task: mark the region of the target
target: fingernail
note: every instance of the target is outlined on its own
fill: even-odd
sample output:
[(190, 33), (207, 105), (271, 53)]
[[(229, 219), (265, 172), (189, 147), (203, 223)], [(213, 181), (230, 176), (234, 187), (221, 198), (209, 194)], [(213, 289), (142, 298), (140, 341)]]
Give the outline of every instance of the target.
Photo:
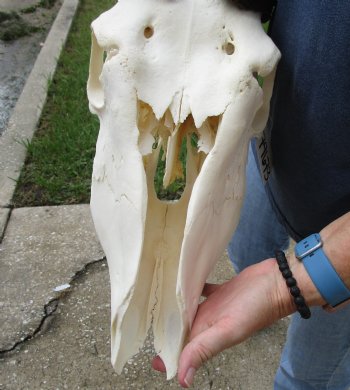
[(190, 367), (187, 372), (185, 377), (184, 381), (188, 387), (191, 387), (193, 382), (196, 371), (193, 367)]

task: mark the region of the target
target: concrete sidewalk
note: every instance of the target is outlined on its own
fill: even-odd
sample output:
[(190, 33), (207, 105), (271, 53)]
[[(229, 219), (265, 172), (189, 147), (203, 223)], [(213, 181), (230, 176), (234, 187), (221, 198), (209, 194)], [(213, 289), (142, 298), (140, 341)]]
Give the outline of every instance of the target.
[[(1, 300), (0, 315), (0, 389), (154, 389), (179, 388), (176, 380), (166, 381), (163, 375), (152, 371), (149, 361), (153, 355), (150, 338), (142, 351), (126, 366), (122, 375), (118, 376), (114, 373), (110, 363), (109, 339), (109, 285), (108, 268), (101, 249), (95, 236), (88, 205), (13, 209), (0, 249)], [(284, 340), (288, 320), (283, 320), (271, 328), (261, 332), (248, 341), (219, 355), (198, 372), (194, 389), (223, 389), (270, 390)], [(232, 271), (227, 259), (224, 255), (211, 278), (212, 282), (224, 281), (232, 276)], [(56, 292), (57, 287), (64, 290)]]

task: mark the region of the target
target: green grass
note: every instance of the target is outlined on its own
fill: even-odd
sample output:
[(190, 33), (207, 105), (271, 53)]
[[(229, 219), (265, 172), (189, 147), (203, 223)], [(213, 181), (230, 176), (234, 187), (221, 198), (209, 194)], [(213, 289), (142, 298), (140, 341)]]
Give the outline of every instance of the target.
[(49, 84), (48, 97), (36, 134), (31, 143), (27, 145), (28, 154), (24, 168), (21, 174), (13, 201), (14, 207), (82, 203), (89, 202), (92, 164), (99, 125), (97, 118), (89, 113), (86, 92), (91, 36), (90, 27), (91, 21), (101, 13), (115, 4), (115, 0), (82, 0), (65, 48), (59, 61), (57, 71), (53, 79)]
[(180, 198), (184, 190), (186, 182), (186, 158), (187, 154), (186, 139), (184, 139), (181, 146), (180, 154), (179, 158), (182, 164), (182, 169), (184, 173), (184, 178), (177, 178), (167, 187), (163, 187), (163, 179), (165, 172), (165, 161), (162, 157), (164, 152), (162, 148), (160, 152), (157, 168), (154, 179), (154, 184), (157, 195), (159, 199), (175, 200)]

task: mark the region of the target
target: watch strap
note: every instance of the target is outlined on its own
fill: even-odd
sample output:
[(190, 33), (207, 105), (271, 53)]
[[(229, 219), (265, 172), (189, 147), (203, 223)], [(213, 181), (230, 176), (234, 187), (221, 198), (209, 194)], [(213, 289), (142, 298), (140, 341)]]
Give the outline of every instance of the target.
[(311, 279), (320, 293), (327, 303), (333, 307), (335, 307), (350, 299), (350, 291), (343, 282), (330, 261), (324, 252), (322, 246), (323, 244), (320, 235), (316, 233), (300, 241), (295, 248), (295, 254), (298, 259), (302, 261)]

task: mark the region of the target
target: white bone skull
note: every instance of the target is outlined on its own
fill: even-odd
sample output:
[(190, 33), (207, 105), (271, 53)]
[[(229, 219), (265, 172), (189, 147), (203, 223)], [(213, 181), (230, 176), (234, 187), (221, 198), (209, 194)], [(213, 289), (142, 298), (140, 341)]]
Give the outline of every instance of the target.
[[(88, 94), (91, 111), (99, 116), (100, 126), (93, 171), (91, 203), (92, 214), (98, 235), (108, 260), (111, 286), (111, 333), (112, 364), (119, 374), (128, 359), (136, 353), (143, 344), (149, 328), (153, 329), (155, 348), (165, 363), (168, 379), (176, 375), (178, 358), (195, 315), (204, 283), (226, 246), (238, 222), (245, 185), (245, 169), (249, 139), (260, 133), (266, 124), (276, 65), (281, 54), (264, 31), (256, 13), (240, 10), (225, 0), (120, 0), (117, 4), (92, 23), (93, 37)], [(186, 186), (180, 200), (163, 202), (156, 195), (153, 182), (161, 147), (166, 152), (165, 187), (182, 173), (178, 159), (179, 149), (183, 139), (187, 140)], [(198, 150), (192, 146), (190, 138), (193, 133), (198, 135)], [(256, 73), (265, 79), (262, 89), (256, 79)]]

